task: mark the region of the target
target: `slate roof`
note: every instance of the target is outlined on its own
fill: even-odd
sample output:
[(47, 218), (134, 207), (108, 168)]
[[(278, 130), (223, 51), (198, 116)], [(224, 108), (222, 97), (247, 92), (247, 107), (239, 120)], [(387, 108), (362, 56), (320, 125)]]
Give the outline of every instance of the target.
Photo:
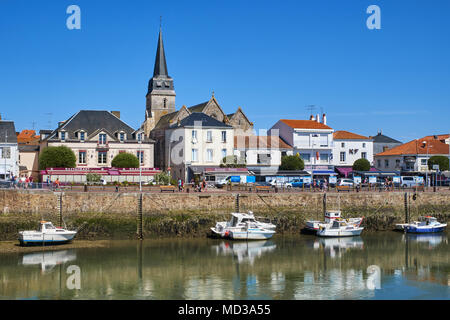
[(160, 29), (157, 47), (157, 51), (155, 60), (154, 71), (153, 77), (168, 77), (167, 63), (166, 62), (165, 54), (162, 36), (162, 30)]
[(372, 139), (374, 143), (397, 143), (401, 144), (402, 142), (399, 141), (384, 135), (380, 133), (379, 133), (375, 136), (368, 137)]
[(297, 120), (281, 119), (280, 121), (284, 123), (294, 129), (331, 129), (332, 131), (332, 128), (322, 123), (312, 120)]
[(120, 119), (108, 111), (96, 110), (81, 110), (59, 126), (59, 127), (52, 132), (48, 139), (51, 140), (59, 140), (57, 137), (57, 132), (63, 128), (66, 132), (66, 140), (72, 140), (70, 139), (78, 140), (75, 135), (75, 132), (79, 130), (84, 130), (88, 136), (98, 130), (103, 129), (107, 131), (108, 133), (113, 134), (119, 131), (124, 131), (127, 136), (127, 140), (133, 140), (132, 134), (136, 131)]
[(179, 126), (177, 122), (175, 123), (170, 126), (170, 128), (185, 127), (190, 127), (199, 126), (200, 124), (197, 122), (201, 122), (202, 127), (209, 128), (233, 128), (233, 127), (217, 120), (203, 113), (199, 112), (193, 112), (192, 114), (185, 118), (180, 121)]
[(188, 111), (195, 112), (202, 112), (208, 103), (210, 101), (206, 101), (206, 102), (195, 105), (188, 108), (190, 110)]
[(11, 143), (17, 143), (17, 137), (15, 129), (14, 121), (10, 121), (0, 120), (0, 143), (6, 143), (4, 142)]

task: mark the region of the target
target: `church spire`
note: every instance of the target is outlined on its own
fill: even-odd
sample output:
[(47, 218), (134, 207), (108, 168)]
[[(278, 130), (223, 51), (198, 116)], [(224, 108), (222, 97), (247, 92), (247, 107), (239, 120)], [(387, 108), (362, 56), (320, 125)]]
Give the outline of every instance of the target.
[(162, 29), (160, 25), (159, 39), (158, 40), (157, 51), (155, 61), (154, 72), (153, 77), (168, 77), (168, 74), (166, 61), (163, 42), (162, 35)]

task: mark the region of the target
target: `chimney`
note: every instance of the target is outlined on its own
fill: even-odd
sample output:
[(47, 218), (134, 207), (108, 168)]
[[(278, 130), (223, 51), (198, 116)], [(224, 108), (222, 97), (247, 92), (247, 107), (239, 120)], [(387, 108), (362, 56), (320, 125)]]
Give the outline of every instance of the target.
[(322, 122), (325, 126), (327, 123), (326, 115), (324, 112), (323, 114)]
[(313, 115), (311, 115), (309, 120), (315, 121), (313, 120), (315, 120)]
[(120, 111), (111, 111), (111, 113), (115, 116), (120, 119)]
[(316, 120), (319, 124), (320, 122), (320, 118), (318, 113), (317, 115)]
[(2, 120), (1, 115), (0, 113), (0, 120)]

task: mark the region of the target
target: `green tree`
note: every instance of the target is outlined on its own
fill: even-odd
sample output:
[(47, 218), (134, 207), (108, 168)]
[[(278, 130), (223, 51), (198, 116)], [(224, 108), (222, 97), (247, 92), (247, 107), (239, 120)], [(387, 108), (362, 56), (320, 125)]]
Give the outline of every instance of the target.
[(138, 158), (134, 155), (129, 153), (120, 153), (114, 157), (111, 163), (112, 167), (121, 168), (138, 168), (139, 166), (139, 162)]
[(279, 168), (281, 170), (303, 170), (304, 168), (304, 162), (302, 158), (297, 154), (295, 155), (287, 155), (282, 157), (281, 160), (281, 164)]
[(439, 165), (439, 171), (448, 171), (449, 169), (449, 158), (445, 156), (431, 156), (428, 161), (428, 165), (429, 169), (433, 169), (433, 165)]
[(76, 168), (76, 157), (73, 151), (69, 148), (65, 146), (59, 146), (55, 147), (51, 146), (43, 149), (43, 150), (39, 157), (39, 169), (44, 170), (48, 168)]
[(161, 172), (157, 174), (156, 174), (154, 178), (155, 183), (158, 185), (169, 185), (172, 179), (171, 178), (167, 172)]
[(356, 160), (353, 165), (353, 170), (356, 171), (370, 171), (371, 166), (369, 161), (366, 159), (362, 158), (357, 160)]
[(244, 168), (246, 167), (246, 163), (245, 159), (239, 158), (239, 157), (235, 155), (231, 155), (223, 158), (221, 164), (220, 162), (220, 167), (237, 168)]

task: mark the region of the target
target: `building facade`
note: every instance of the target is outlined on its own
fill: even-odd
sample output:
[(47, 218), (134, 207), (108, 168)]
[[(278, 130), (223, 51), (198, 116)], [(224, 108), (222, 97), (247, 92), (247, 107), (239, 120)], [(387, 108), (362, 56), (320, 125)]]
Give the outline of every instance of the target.
[(12, 121), (8, 121), (0, 120), (0, 179), (11, 179), (13, 176), (18, 177), (19, 175), (19, 155), (17, 139), (14, 122)]
[(419, 139), (414, 140), (379, 153), (374, 156), (374, 161), (375, 167), (379, 170), (387, 171), (392, 170), (406, 172), (417, 172), (426, 173), (431, 171), (428, 167), (428, 159), (432, 156), (441, 156), (450, 157), (449, 152), (449, 146), (447, 142), (449, 135), (442, 135), (438, 136), (429, 136)]
[(65, 121), (59, 123), (58, 129), (53, 130), (49, 135), (43, 133), (40, 144), (40, 153), (48, 146), (66, 146), (74, 151), (76, 158), (76, 168), (104, 168), (111, 167), (111, 163), (115, 156), (121, 153), (130, 153), (134, 155), (139, 159), (141, 167), (150, 168), (154, 168), (154, 141), (144, 136), (143, 130), (135, 130), (120, 119), (120, 112), (115, 112), (91, 110), (81, 110)]
[(39, 177), (39, 152), (40, 136), (36, 135), (35, 130), (22, 130), (17, 136), (18, 145), (19, 151), (19, 161), (20, 175), (24, 175), (28, 177), (32, 177), (34, 181), (38, 181)]
[(388, 150), (393, 148), (402, 144), (403, 143), (399, 141), (385, 135), (383, 135), (381, 130), (374, 136), (369, 136), (369, 137), (373, 142), (373, 153), (374, 155)]
[(368, 160), (371, 165), (373, 165), (373, 142), (370, 138), (350, 132), (346, 131), (336, 131), (333, 135), (334, 144), (333, 151), (333, 164), (336, 166), (353, 166), (354, 162), (359, 159), (363, 158)]
[(205, 169), (216, 167), (217, 169), (221, 165), (223, 158), (233, 154), (234, 146), (234, 128), (203, 113), (197, 112), (193, 112), (192, 114), (172, 124), (165, 132), (166, 147), (165, 151), (167, 162), (166, 166), (170, 170), (171, 174), (174, 179), (182, 179), (185, 181), (191, 181), (195, 175), (203, 176)]

